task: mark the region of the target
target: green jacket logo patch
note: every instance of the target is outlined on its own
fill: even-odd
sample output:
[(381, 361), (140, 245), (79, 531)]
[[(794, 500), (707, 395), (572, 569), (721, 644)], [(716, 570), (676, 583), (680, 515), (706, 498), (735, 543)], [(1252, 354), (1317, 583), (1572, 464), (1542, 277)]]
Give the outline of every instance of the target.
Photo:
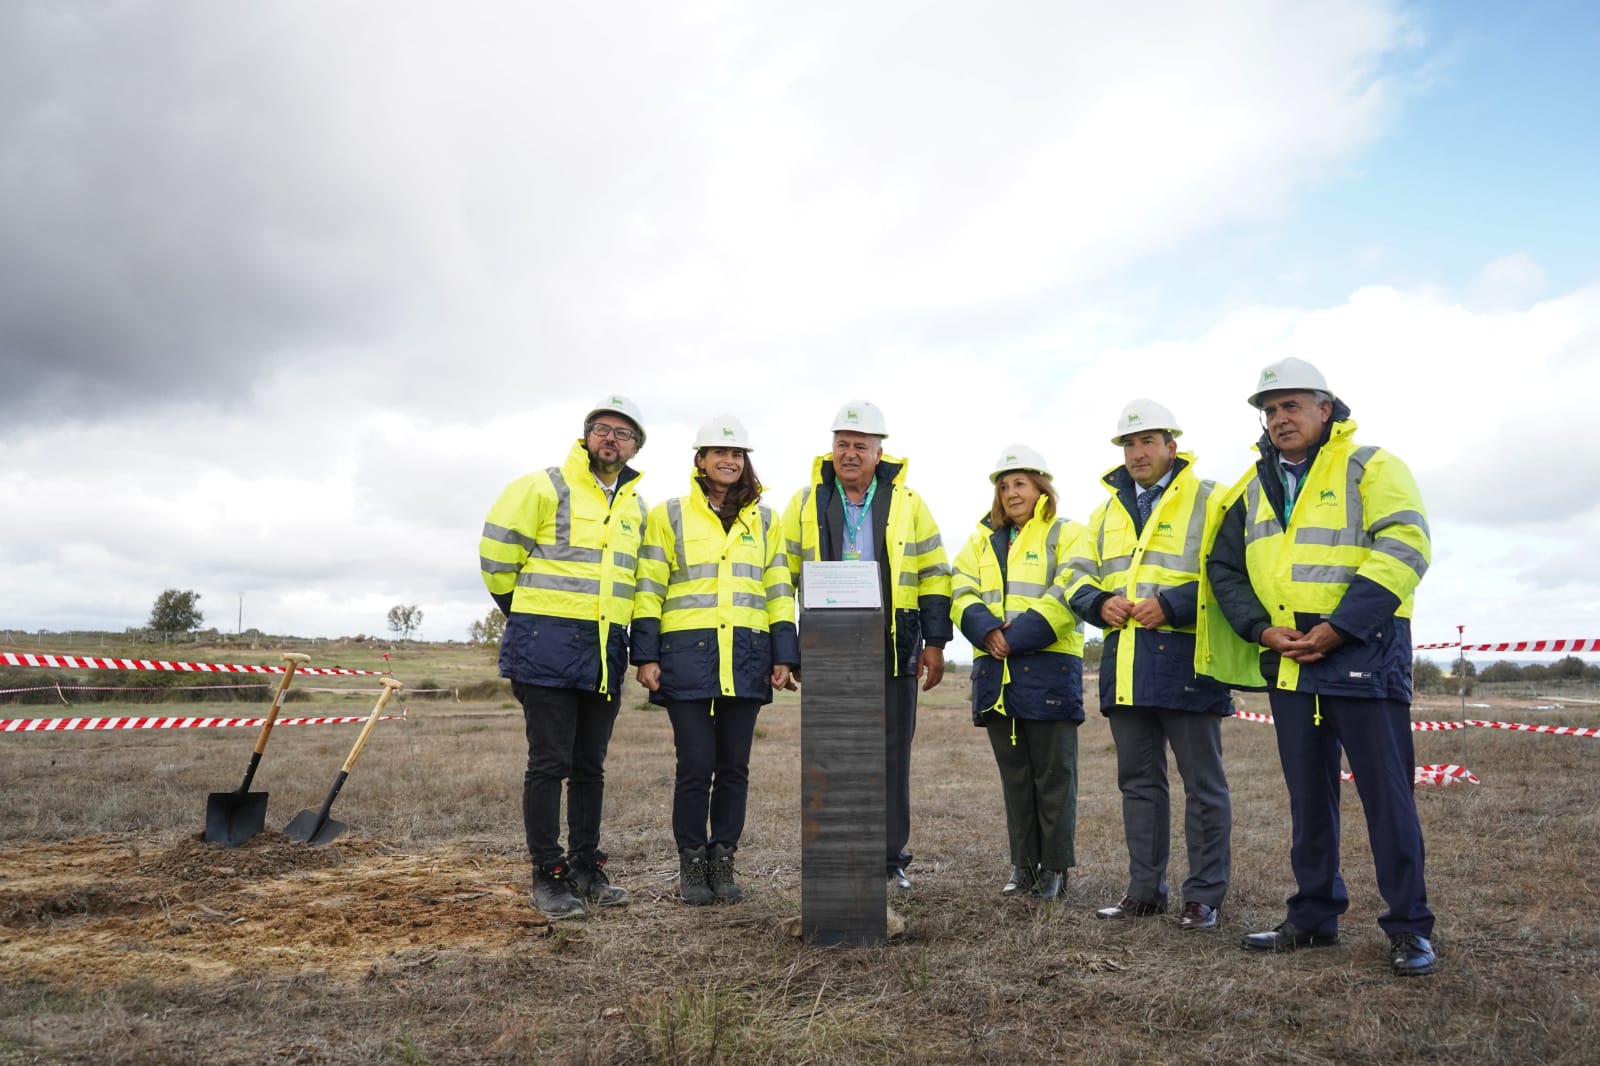
[(1336, 493), (1332, 490), (1325, 489), (1320, 492), (1319, 497), (1319, 502), (1336, 501)]

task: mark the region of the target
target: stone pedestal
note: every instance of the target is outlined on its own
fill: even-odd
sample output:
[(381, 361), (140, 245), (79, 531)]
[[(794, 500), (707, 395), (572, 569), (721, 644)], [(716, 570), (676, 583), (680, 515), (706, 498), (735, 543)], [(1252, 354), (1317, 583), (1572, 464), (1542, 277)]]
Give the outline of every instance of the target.
[(802, 654), (802, 928), (806, 942), (822, 945), (872, 946), (887, 942), (885, 860), (885, 664), (883, 611), (875, 609), (806, 609), (800, 627)]

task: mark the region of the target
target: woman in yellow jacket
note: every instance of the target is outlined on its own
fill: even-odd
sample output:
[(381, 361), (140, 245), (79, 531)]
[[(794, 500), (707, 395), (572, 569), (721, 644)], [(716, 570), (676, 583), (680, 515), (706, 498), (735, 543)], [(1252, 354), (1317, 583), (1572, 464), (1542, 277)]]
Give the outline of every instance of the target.
[(1057, 901), (1065, 888), (1066, 871), (1074, 865), (1077, 785), (1077, 729), (1084, 718), (1082, 699), (1082, 624), (1067, 605), (1072, 594), (1092, 580), (1095, 572), (1087, 529), (1057, 514), (1057, 495), (1044, 457), (1022, 444), (1004, 450), (990, 475), (995, 488), (991, 509), (954, 561), (952, 619), (976, 650), (971, 676), (973, 724), (986, 729), (999, 770), (1006, 811), (1012, 873), (1001, 893)]
[(680, 897), (687, 903), (738, 902), (744, 898), (734, 874), (734, 857), (744, 825), (748, 788), (748, 765), (758, 711), (772, 699), (772, 688), (791, 687), (791, 670), (799, 664), (794, 595), (782, 545), (782, 527), (771, 509), (760, 504), (761, 487), (749, 458), (750, 444), (743, 425), (733, 416), (718, 416), (702, 426), (695, 440), (695, 467), (689, 494), (658, 505), (649, 513), (641, 550), (631, 632), (632, 661), (652, 703), (665, 706), (673, 727), (677, 759), (672, 825), (680, 859)]

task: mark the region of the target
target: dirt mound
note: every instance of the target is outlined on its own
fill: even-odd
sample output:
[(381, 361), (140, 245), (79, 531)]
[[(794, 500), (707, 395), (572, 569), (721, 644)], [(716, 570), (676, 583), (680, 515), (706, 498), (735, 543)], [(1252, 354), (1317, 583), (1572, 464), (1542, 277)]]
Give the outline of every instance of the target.
[(7, 959), (8, 980), (59, 982), (82, 988), (108, 987), (136, 979), (159, 982), (225, 977), (240, 973), (320, 974), (338, 980), (434, 957), (439, 952), (491, 948), (550, 932), (548, 924), (526, 901), (526, 861), (456, 849), (415, 852), (381, 841), (354, 839), (321, 849), (293, 843), (277, 833), (263, 833), (238, 849), (220, 849), (193, 837), (157, 850), (135, 838), (106, 836), (0, 851), (0, 951)]

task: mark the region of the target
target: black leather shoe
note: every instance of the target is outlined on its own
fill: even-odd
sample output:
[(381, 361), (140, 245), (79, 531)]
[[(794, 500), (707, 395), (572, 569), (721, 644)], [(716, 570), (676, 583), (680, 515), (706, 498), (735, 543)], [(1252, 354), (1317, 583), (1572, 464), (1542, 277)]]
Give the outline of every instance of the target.
[(1390, 936), (1390, 960), (1393, 973), (1398, 976), (1420, 976), (1434, 974), (1436, 955), (1428, 938), (1408, 933), (1401, 933)]
[(1247, 950), (1258, 951), (1286, 952), (1309, 947), (1326, 947), (1335, 945), (1340, 941), (1337, 933), (1318, 933), (1302, 929), (1286, 921), (1273, 929), (1245, 935), (1241, 940), (1241, 946)]
[(1125, 920), (1152, 916), (1165, 913), (1168, 906), (1164, 900), (1155, 902), (1138, 900), (1126, 895), (1118, 904), (1096, 910), (1096, 916), (1101, 919)]
[(889, 887), (904, 893), (910, 893), (912, 889), (912, 884), (905, 872), (903, 867), (895, 866), (887, 868), (887, 882)]
[(1195, 901), (1185, 902), (1178, 924), (1180, 930), (1191, 931), (1216, 929), (1219, 923), (1219, 912), (1218, 908)]
[(1033, 895), (1046, 902), (1054, 902), (1059, 901), (1064, 892), (1067, 876), (1065, 872), (1041, 869), (1038, 875)]
[(1018, 897), (1030, 894), (1036, 885), (1036, 876), (1033, 868), (1020, 866), (1014, 866), (1011, 871), (1010, 877), (1001, 890), (1002, 895), (1009, 897)]

